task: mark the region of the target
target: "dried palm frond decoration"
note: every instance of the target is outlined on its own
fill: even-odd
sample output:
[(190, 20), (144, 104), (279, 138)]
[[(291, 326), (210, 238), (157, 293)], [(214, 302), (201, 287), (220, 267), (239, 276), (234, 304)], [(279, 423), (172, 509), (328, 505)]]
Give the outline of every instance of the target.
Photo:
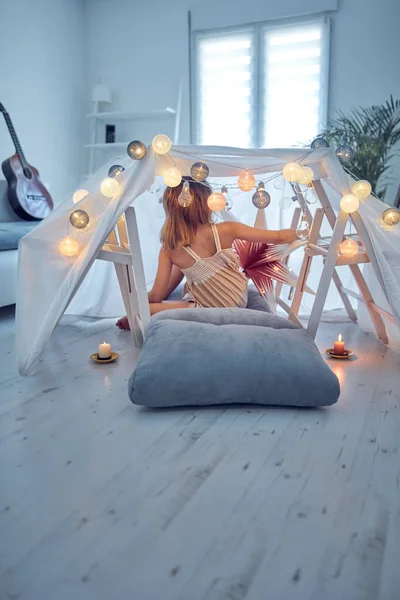
[[(284, 264), (284, 259), (292, 252), (304, 244), (304, 241), (300, 240), (291, 244), (277, 245), (268, 245), (264, 243), (239, 240), (235, 240), (233, 247), (239, 258), (240, 265), (247, 277), (252, 280), (259, 292), (270, 304), (274, 302), (274, 282), (279, 282), (295, 288), (298, 276)], [(306, 292), (315, 294), (307, 285)]]

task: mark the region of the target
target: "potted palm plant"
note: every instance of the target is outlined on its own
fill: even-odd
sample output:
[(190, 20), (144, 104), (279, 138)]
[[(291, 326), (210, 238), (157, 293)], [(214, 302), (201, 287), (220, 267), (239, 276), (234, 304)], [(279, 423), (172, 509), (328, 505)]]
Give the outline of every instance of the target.
[(392, 96), (385, 104), (368, 107), (360, 107), (351, 111), (349, 115), (339, 112), (336, 118), (332, 120), (328, 126), (325, 136), (330, 146), (335, 147), (345, 144), (351, 146), (355, 151), (355, 155), (345, 166), (356, 178), (368, 180), (377, 196), (384, 200), (388, 185), (392, 180), (389, 176), (393, 167), (391, 163), (394, 157), (400, 155), (398, 144), (400, 140), (400, 100), (394, 100)]

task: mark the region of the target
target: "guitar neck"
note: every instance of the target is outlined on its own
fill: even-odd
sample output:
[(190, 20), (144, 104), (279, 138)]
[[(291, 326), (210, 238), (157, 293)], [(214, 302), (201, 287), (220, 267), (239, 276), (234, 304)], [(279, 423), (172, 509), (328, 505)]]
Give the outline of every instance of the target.
[(20, 160), (23, 167), (27, 167), (27, 162), (25, 156), (23, 152), (16, 133), (10, 117), (8, 113), (4, 111), (4, 117), (9, 131), (15, 147), (16, 152)]

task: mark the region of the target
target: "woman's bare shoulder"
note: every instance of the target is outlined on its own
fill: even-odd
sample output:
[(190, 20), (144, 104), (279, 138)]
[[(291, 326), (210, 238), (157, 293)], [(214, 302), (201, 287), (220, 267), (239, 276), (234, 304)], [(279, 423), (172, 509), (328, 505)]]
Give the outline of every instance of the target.
[(229, 233), (234, 231), (235, 227), (235, 221), (223, 221), (217, 224), (217, 226), (218, 232), (225, 233)]

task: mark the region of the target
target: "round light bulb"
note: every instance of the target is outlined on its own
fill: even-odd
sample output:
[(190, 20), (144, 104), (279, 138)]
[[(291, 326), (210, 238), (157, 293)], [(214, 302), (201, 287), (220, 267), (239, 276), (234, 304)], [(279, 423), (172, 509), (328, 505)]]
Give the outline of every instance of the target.
[(69, 219), (71, 224), (76, 228), (79, 229), (84, 229), (89, 223), (90, 218), (87, 212), (82, 210), (74, 210), (70, 215)]
[(126, 169), (121, 165), (113, 165), (109, 168), (108, 172), (108, 176), (111, 177), (116, 177)]
[(67, 236), (60, 241), (59, 246), (59, 250), (62, 255), (70, 257), (77, 255), (79, 251), (80, 247), (79, 243), (76, 240), (69, 236)]
[(355, 151), (349, 145), (346, 144), (339, 146), (336, 151), (336, 154), (342, 163), (347, 163), (351, 161), (354, 157), (355, 155)]
[(174, 187), (178, 186), (181, 182), (182, 178), (182, 176), (179, 170), (175, 167), (171, 167), (166, 170), (163, 175), (164, 183), (169, 187)]
[(253, 204), (256, 208), (260, 209), (264, 209), (269, 206), (270, 202), (271, 202), (271, 198), (269, 193), (265, 191), (265, 189), (259, 187), (257, 191), (253, 194), (252, 199)]
[(157, 134), (154, 138), (152, 142), (152, 147), (155, 152), (160, 155), (162, 155), (168, 153), (171, 148), (172, 144), (172, 143), (170, 139), (167, 135), (161, 134)]
[(178, 202), (181, 206), (186, 208), (187, 207), (191, 205), (193, 201), (193, 196), (190, 190), (189, 182), (188, 181), (184, 181), (181, 193), (178, 197)]
[(352, 192), (356, 197), (360, 199), (364, 199), (368, 198), (371, 193), (372, 189), (372, 188), (371, 184), (367, 181), (365, 180), (361, 180), (352, 185)]
[(400, 211), (396, 208), (394, 207), (390, 207), (383, 212), (382, 218), (385, 224), (389, 226), (391, 226), (396, 225), (400, 223)]
[(115, 179), (111, 177), (106, 177), (108, 178), (103, 179), (100, 184), (100, 190), (103, 195), (107, 197), (111, 198), (117, 194), (119, 190), (120, 186), (119, 182)]
[(315, 149), (319, 149), (329, 147), (329, 144), (326, 139), (322, 136), (318, 136), (313, 140), (311, 144), (311, 148), (315, 150)]
[(204, 161), (200, 161), (193, 164), (190, 171), (191, 176), (194, 180), (198, 182), (202, 182), (205, 181), (209, 174), (209, 168), (206, 163), (202, 162)]
[(130, 142), (127, 147), (127, 152), (130, 158), (134, 160), (139, 160), (143, 159), (146, 154), (147, 150), (145, 144), (142, 142), (138, 140), (133, 140), (135, 141)]
[(73, 195), (73, 203), (76, 204), (78, 203), (86, 197), (89, 193), (87, 190), (83, 189), (78, 189)]
[(348, 213), (352, 213), (358, 210), (359, 206), (360, 203), (358, 198), (353, 194), (346, 194), (341, 198), (340, 203), (340, 207), (343, 211)]
[(256, 183), (255, 177), (247, 170), (241, 174), (238, 179), (238, 186), (242, 191), (246, 192), (250, 191), (255, 187)]
[(214, 192), (208, 197), (207, 202), (207, 204), (210, 210), (213, 211), (220, 211), (224, 209), (226, 205), (226, 201), (224, 196), (222, 193)]
[(353, 239), (349, 238), (345, 240), (339, 245), (340, 254), (343, 256), (350, 257), (357, 255), (359, 251), (359, 246), (357, 242)]
[(302, 167), (297, 163), (287, 163), (283, 169), (282, 173), (285, 179), (290, 182), (296, 182), (301, 177), (302, 173)]
[(304, 165), (301, 169), (301, 174), (297, 181), (298, 181), (299, 184), (308, 185), (312, 183), (314, 176), (313, 170), (309, 167)]

